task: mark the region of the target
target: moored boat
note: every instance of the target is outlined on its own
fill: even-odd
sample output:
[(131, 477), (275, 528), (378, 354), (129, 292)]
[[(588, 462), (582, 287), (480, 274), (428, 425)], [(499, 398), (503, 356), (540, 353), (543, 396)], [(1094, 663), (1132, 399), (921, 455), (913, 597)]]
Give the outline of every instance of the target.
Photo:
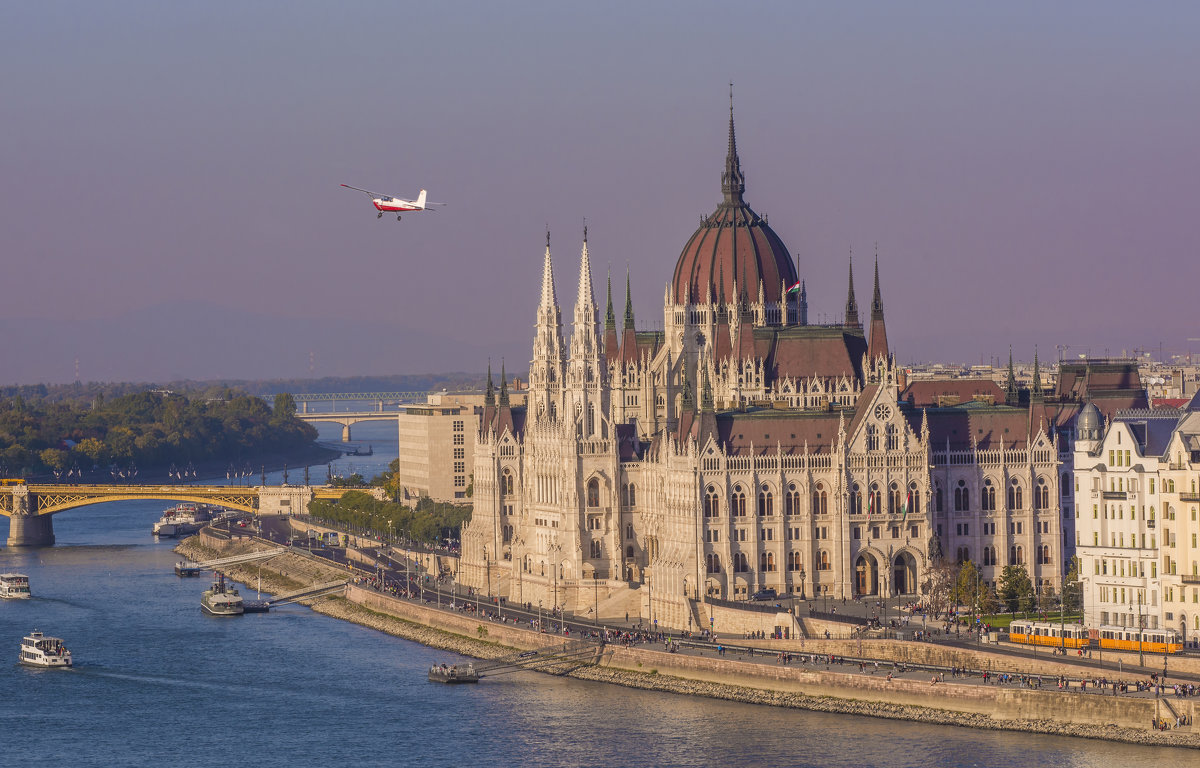
[(165, 510), (159, 520), (155, 522), (152, 529), (153, 535), (160, 537), (174, 537), (190, 535), (198, 531), (213, 518), (225, 511), (220, 508), (214, 508), (207, 505), (184, 502)]
[(39, 630), (35, 630), (22, 639), (20, 654), (20, 663), (31, 666), (48, 668), (71, 667), (72, 663), (71, 652), (65, 648), (60, 638), (46, 636)]
[(224, 574), (218, 574), (218, 580), (214, 582), (211, 588), (202, 594), (201, 607), (203, 612), (212, 616), (229, 616), (240, 615), (244, 613), (244, 602), (237, 589), (226, 586)]
[(0, 598), (9, 599), (27, 599), (31, 598), (31, 592), (28, 578), (25, 574), (10, 573), (0, 574)]
[(476, 683), (480, 681), (480, 675), (471, 662), (464, 665), (448, 665), (444, 663), (431, 667), (428, 677), (429, 681), (449, 684)]
[(175, 564), (175, 575), (182, 577), (199, 577), (204, 569), (197, 563), (190, 561), (180, 561)]

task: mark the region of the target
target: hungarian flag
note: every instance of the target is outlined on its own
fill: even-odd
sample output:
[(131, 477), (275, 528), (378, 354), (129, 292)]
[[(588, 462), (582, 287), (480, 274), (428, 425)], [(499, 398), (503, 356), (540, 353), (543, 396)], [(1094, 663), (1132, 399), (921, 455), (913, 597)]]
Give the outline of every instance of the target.
[(798, 281), (794, 285), (787, 289), (786, 294), (798, 293), (801, 289), (802, 283)]
[(902, 523), (905, 521), (911, 504), (912, 496), (912, 491), (910, 490), (908, 494), (902, 507)]
[(868, 493), (868, 507), (867, 514), (868, 520), (875, 511), (875, 493)]

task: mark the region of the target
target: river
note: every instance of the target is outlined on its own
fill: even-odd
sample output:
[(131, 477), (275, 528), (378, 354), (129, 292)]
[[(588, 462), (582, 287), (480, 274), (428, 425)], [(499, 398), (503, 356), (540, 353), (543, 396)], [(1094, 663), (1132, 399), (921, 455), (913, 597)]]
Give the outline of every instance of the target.
[[(172, 541), (156, 542), (148, 533), (165, 503), (121, 501), (55, 515), (56, 547), (25, 551), (0, 550), (0, 571), (22, 571), (31, 577), (34, 600), (0, 602), (0, 657), (12, 660), (0, 665), (4, 731), (0, 738), (0, 766), (111, 766), (284, 765), (653, 766), (973, 766), (1082, 768), (1134, 764), (1171, 768), (1196, 765), (1195, 751), (1131, 746), (1067, 738), (975, 730), (778, 709), (643, 691), (524, 672), (486, 679), (477, 686), (442, 686), (425, 682), (426, 669), (447, 654), (290, 605), (267, 614), (221, 619), (201, 615), (198, 598), (207, 583), (173, 576)], [(63, 638), (75, 657), (73, 670), (32, 670), (15, 663), (20, 637), (35, 628)], [(395, 457), (394, 433), (380, 425), (357, 425), (354, 435), (373, 446), (374, 456), (340, 458), (333, 471), (348, 474), (351, 467), (369, 477)], [(324, 441), (341, 432), (321, 426)]]

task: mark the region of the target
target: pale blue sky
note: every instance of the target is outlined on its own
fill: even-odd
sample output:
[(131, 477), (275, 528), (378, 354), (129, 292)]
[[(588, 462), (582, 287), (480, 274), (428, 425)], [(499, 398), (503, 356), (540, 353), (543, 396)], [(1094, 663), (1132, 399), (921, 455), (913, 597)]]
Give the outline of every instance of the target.
[[(738, 141), (749, 201), (800, 257), (814, 320), (836, 320), (844, 302), (847, 252), (854, 246), (860, 301), (870, 298), (870, 261), (877, 241), (890, 340), (901, 360), (974, 361), (1008, 353), (1054, 358), (1056, 343), (1099, 354), (1141, 347), (1181, 351), (1199, 334), (1195, 298), (1200, 269), (1194, 227), (1200, 195), (1200, 5), (1193, 3), (607, 3), (47, 2), (5, 4), (0, 11), (0, 241), (5, 267), (0, 336), (6, 382), (72, 379), (77, 357), (83, 379), (305, 376), (313, 350), (317, 375), (483, 369), (488, 355), (518, 370), (528, 364), (545, 226), (549, 223), (564, 315), (574, 300), (582, 219), (587, 217), (598, 301), (609, 265), (622, 292), (628, 263), (640, 327), (661, 326), (663, 287), (698, 219), (718, 203), (727, 127), (727, 82), (735, 81)], [(340, 182), (413, 197), (421, 186), (449, 206), (435, 214), (377, 221), (369, 203)], [(301, 339), (278, 332), (298, 317)]]

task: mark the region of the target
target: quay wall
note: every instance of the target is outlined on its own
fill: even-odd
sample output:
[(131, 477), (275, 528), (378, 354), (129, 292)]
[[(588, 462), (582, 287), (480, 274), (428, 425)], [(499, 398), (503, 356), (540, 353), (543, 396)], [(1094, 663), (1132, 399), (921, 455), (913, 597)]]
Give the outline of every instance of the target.
[[(642, 688), (750, 703), (998, 730), (1012, 730), (1200, 749), (1200, 734), (1188, 729), (1160, 732), (1149, 729), (1153, 717), (1200, 716), (1195, 700), (1170, 698), (1168, 707), (1153, 699), (1057, 691), (1052, 676), (1044, 680), (1049, 690), (1033, 690), (999, 686), (886, 678), (884, 670), (875, 675), (849, 674), (821, 663), (787, 666), (739, 661), (733, 656), (674, 654), (645, 645), (627, 647), (609, 644), (584, 661), (565, 662), (552, 671), (578, 678)], [(517, 650), (563, 650), (576, 638), (540, 632), (400, 599), (350, 584), (345, 599), (328, 597), (305, 601), (313, 610), (438, 648), (482, 659), (509, 657)], [(269, 573), (277, 573), (283, 583), (319, 583), (345, 570), (290, 552), (264, 562), (229, 570), (234, 579), (248, 581), (262, 571), (265, 590)], [(264, 546), (261, 542), (201, 536), (182, 543), (178, 550), (197, 559), (215, 553), (228, 554)], [(881, 657), (886, 641), (865, 641), (863, 645), (866, 654)], [(803, 653), (822, 653), (811, 640)], [(831, 650), (826, 653), (850, 653), (850, 649)]]

